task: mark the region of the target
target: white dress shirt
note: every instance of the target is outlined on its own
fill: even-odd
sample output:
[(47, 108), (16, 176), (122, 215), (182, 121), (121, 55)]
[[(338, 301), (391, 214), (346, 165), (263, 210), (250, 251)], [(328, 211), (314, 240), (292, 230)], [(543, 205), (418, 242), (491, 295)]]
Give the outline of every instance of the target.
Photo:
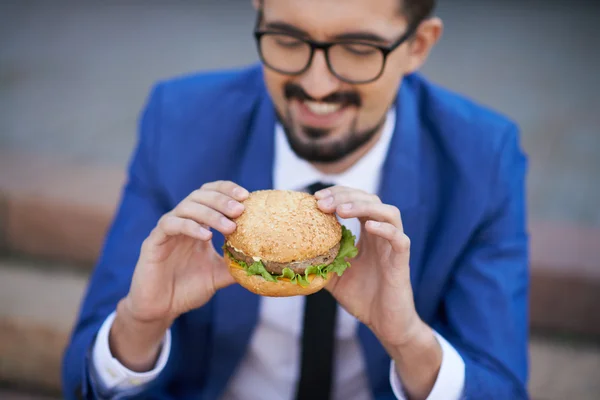
[[(301, 335), (305, 297), (281, 298), (260, 297), (259, 320), (246, 354), (229, 383), (222, 398), (226, 400), (268, 400), (293, 399), (300, 369)], [(290, 147), (281, 126), (277, 126), (275, 132), (274, 189), (304, 191), (311, 184), (317, 181), (356, 188), (371, 193), (377, 193), (382, 169), (394, 131), (396, 114), (392, 108), (388, 113), (381, 137), (369, 152), (347, 171), (337, 175), (325, 175), (314, 168), (311, 164), (297, 156)], [(362, 352), (357, 334), (358, 321), (339, 306), (337, 317), (335, 370), (333, 385), (333, 398), (341, 400), (367, 400), (371, 398)], [(154, 369), (145, 373), (135, 373), (122, 366), (111, 354), (108, 342), (108, 335), (114, 316), (114, 312), (104, 323), (97, 337), (93, 352), (93, 366), (103, 386), (108, 389), (128, 390), (151, 381), (161, 372), (167, 362), (171, 344), (170, 330), (166, 334), (159, 358)], [(465, 376), (465, 365), (459, 354), (443, 337), (435, 333), (443, 351), (443, 360), (436, 382), (427, 400), (457, 400), (461, 398)], [(390, 366), (390, 384), (397, 399), (405, 399), (402, 385), (392, 362)], [(360, 234), (360, 223), (355, 219), (339, 220), (359, 238)], [(247, 388), (261, 388), (256, 393)]]

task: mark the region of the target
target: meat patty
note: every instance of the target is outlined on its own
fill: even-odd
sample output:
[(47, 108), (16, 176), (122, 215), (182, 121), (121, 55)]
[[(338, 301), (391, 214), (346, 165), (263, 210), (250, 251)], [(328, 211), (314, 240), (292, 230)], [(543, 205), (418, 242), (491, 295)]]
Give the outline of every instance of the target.
[[(310, 266), (317, 265), (330, 265), (336, 258), (340, 248), (340, 244), (338, 243), (327, 252), (326, 254), (318, 256), (314, 258), (300, 261), (296, 261), (289, 263), (280, 263), (266, 260), (262, 260), (266, 270), (271, 273), (277, 275), (281, 275), (284, 268), (289, 268), (297, 274), (304, 274), (306, 269)], [(247, 265), (251, 265), (255, 262), (253, 258), (235, 250), (232, 246), (226, 244), (226, 249), (232, 254), (235, 259), (245, 262)]]

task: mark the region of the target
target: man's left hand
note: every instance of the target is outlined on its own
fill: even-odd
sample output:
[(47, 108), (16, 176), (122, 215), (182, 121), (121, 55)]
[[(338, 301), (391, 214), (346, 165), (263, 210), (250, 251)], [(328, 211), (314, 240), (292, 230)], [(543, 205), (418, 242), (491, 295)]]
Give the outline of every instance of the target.
[(343, 219), (358, 218), (361, 223), (361, 234), (357, 245), (359, 252), (357, 257), (351, 261), (351, 267), (346, 270), (341, 277), (334, 275), (327, 288), (346, 311), (353, 315), (371, 329), (396, 363), (397, 369), (402, 377), (402, 364), (410, 358), (411, 353), (422, 351), (421, 356), (430, 355), (429, 359), (434, 361), (423, 366), (423, 372), (428, 371), (433, 380), (422, 377), (425, 382), (404, 382), (410, 386), (414, 386), (415, 398), (421, 398), (431, 390), (441, 362), (441, 349), (433, 336), (433, 332), (419, 317), (415, 308), (410, 277), (410, 240), (404, 232), (400, 212), (397, 207), (385, 204), (375, 195), (347, 187), (335, 186), (315, 193), (319, 208), (324, 212), (337, 214)]
[(334, 212), (343, 219), (358, 218), (361, 223), (361, 234), (357, 246), (359, 250), (358, 256), (350, 261), (352, 266), (345, 271), (341, 277), (335, 275), (328, 287), (336, 299), (347, 311), (372, 329), (381, 342), (392, 346), (404, 344), (419, 332), (421, 322), (414, 307), (412, 287), (410, 280), (410, 241), (403, 230), (400, 212), (395, 206), (383, 204), (377, 196), (351, 188), (337, 186), (315, 193), (320, 209), (325, 212)]

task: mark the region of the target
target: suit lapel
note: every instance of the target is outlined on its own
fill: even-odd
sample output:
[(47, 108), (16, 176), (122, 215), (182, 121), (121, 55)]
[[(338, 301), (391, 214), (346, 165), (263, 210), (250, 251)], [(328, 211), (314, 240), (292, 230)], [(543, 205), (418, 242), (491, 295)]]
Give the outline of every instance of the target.
[(254, 118), (249, 129), (249, 136), (245, 153), (240, 163), (240, 168), (237, 175), (238, 176), (237, 183), (244, 187), (251, 192), (263, 189), (271, 189), (273, 185), (274, 144), (275, 136), (275, 117), (274, 106), (267, 93), (264, 90), (257, 104)]
[(413, 286), (417, 286), (420, 271), (418, 267), (421, 263), (424, 230), (423, 215), (425, 203), (421, 196), (420, 168), (421, 162), (420, 156), (421, 148), (420, 134), (422, 129), (418, 116), (417, 101), (415, 91), (409, 76), (404, 82), (397, 98), (397, 121), (396, 126), (388, 155), (384, 164), (380, 189), (380, 197), (384, 203), (397, 206), (400, 210), (404, 231), (411, 240), (411, 279)]
[[(251, 337), (258, 320), (260, 298), (239, 285), (235, 284), (218, 292), (213, 299), (213, 337), (209, 370), (207, 398), (215, 398), (219, 397), (233, 373), (245, 354)], [(250, 191), (272, 188), (272, 184), (274, 152), (274, 134), (275, 118), (273, 106), (266, 92), (262, 92), (257, 102), (254, 118), (248, 130), (248, 140), (245, 153), (241, 159), (240, 167), (233, 181)], [(215, 245), (221, 247), (223, 243), (222, 237)]]
[[(420, 256), (423, 239), (423, 225), (420, 221), (419, 212), (422, 208), (419, 186), (420, 127), (418, 117), (416, 97), (410, 79), (405, 79), (398, 93), (396, 105), (397, 116), (396, 125), (387, 158), (384, 164), (379, 194), (382, 202), (397, 206), (401, 212), (404, 230), (411, 240), (411, 281), (416, 283), (418, 276), (418, 270), (416, 266), (420, 265)], [(365, 326), (361, 324), (358, 332), (360, 341), (363, 348), (368, 372), (375, 395), (389, 392), (389, 377), (390, 358), (373, 333)]]

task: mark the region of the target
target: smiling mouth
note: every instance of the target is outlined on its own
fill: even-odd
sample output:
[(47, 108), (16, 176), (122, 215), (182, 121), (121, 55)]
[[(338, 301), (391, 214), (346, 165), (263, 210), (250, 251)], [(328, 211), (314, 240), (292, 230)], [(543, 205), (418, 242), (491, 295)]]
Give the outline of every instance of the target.
[(328, 103), (312, 101), (302, 101), (303, 105), (315, 115), (324, 116), (334, 113), (342, 109), (343, 105), (339, 103)]
[(344, 123), (347, 119), (348, 113), (352, 108), (350, 104), (346, 102), (326, 102), (310, 100), (302, 100), (294, 102), (296, 111), (295, 115), (298, 123), (305, 127), (316, 129), (325, 129), (329, 130), (337, 127)]

